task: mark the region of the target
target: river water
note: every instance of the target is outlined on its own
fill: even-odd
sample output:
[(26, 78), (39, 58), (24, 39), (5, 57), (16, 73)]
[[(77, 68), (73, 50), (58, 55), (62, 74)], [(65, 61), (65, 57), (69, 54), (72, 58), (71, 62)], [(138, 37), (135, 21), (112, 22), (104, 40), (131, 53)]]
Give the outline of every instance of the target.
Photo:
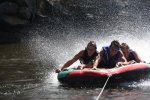
[[(140, 0), (133, 0), (132, 1), (124, 0), (127, 1), (123, 3), (118, 1), (117, 5), (121, 5), (124, 9), (118, 8), (117, 14), (101, 14), (97, 8), (92, 9), (88, 10), (83, 10), (84, 14), (83, 18), (74, 16), (70, 18), (65, 16), (53, 15), (53, 17), (49, 17), (41, 19), (28, 27), (22, 29), (19, 34), (27, 33), (24, 37), (21, 37), (19, 42), (4, 44), (0, 44), (0, 100), (65, 100), (95, 100), (101, 91), (102, 87), (71, 87), (67, 85), (61, 84), (57, 79), (57, 75), (54, 71), (56, 67), (60, 66), (82, 49), (84, 49), (87, 43), (91, 40), (95, 40), (97, 44), (99, 51), (103, 45), (109, 45), (112, 40), (116, 39), (122, 42), (128, 43), (131, 48), (137, 51), (143, 60), (150, 62), (150, 29), (150, 23), (149, 12), (150, 8), (148, 3), (140, 2)], [(141, 80), (141, 82), (126, 83), (122, 83), (118, 86), (112, 87), (106, 86), (99, 100), (149, 100), (150, 96), (150, 83), (149, 79), (145, 80)], [(76, 66), (80, 62), (77, 62), (70, 67)]]

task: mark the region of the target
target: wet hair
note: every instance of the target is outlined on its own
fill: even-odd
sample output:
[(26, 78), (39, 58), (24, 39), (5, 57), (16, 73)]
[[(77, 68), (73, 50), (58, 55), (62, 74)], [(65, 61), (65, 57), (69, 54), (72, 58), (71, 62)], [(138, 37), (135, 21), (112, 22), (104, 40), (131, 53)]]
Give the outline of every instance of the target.
[(94, 48), (97, 49), (97, 46), (95, 41), (90, 41), (87, 45), (86, 49), (87, 48), (90, 46), (96, 47)]
[(127, 43), (122, 43), (121, 46), (121, 48), (125, 48), (129, 49), (130, 48)]
[(118, 48), (119, 50), (120, 48), (120, 44), (118, 40), (113, 40), (110, 45), (110, 48), (114, 46)]

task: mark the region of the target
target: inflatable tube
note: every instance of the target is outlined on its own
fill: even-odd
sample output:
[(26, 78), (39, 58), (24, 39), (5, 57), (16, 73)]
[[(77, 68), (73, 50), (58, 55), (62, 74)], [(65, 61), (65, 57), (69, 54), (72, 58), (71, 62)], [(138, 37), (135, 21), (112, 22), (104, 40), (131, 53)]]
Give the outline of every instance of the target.
[(71, 85), (75, 84), (79, 84), (83, 85), (96, 83), (100, 84), (104, 84), (104, 83), (109, 76), (111, 75), (110, 80), (109, 78), (109, 83), (113, 84), (114, 83), (124, 82), (135, 81), (149, 77), (150, 71), (150, 64), (142, 63), (136, 63), (138, 64), (134, 64), (120, 67), (108, 69), (101, 68), (101, 69), (94, 70), (90, 69), (85, 69), (81, 70), (75, 69), (67, 69), (58, 73), (58, 80), (63, 83), (66, 83)]

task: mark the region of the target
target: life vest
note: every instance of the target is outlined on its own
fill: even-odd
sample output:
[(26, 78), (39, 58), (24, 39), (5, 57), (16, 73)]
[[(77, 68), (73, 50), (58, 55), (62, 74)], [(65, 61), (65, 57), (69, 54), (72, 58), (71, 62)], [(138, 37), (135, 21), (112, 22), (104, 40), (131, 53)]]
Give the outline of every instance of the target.
[(133, 53), (133, 50), (131, 49), (129, 49), (129, 53), (128, 56), (127, 61), (135, 60), (136, 62), (136, 59)]
[(105, 46), (107, 47), (102, 47), (103, 51), (103, 59), (100, 63), (100, 67), (109, 68), (115, 67), (117, 62), (118, 62), (119, 56), (120, 56), (120, 52), (118, 49), (118, 51), (114, 56), (110, 58), (109, 54), (110, 50), (109, 52), (110, 48), (109, 46)]
[(86, 64), (93, 63), (93, 62), (98, 54), (98, 51), (97, 51), (91, 56), (88, 55), (87, 49), (85, 49), (83, 54), (81, 58), (80, 59), (80, 63), (82, 64)]

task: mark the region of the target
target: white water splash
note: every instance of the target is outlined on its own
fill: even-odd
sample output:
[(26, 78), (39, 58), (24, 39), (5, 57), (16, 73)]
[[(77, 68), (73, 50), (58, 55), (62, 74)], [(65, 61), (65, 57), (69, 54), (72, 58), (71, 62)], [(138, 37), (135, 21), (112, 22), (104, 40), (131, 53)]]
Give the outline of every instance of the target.
[[(64, 38), (60, 39), (62, 38), (58, 38), (57, 40), (52, 40), (46, 37), (38, 36), (36, 39), (36, 41), (33, 47), (34, 47), (34, 56), (36, 56), (41, 59), (45, 62), (47, 63), (51, 61), (54, 61), (57, 67), (63, 64), (68, 60), (70, 59), (77, 53), (81, 50), (85, 48), (87, 44), (90, 40), (94, 40), (97, 42), (98, 50), (99, 51), (103, 45), (104, 46), (109, 45), (112, 40), (118, 40), (121, 42), (119, 43), (126, 42), (128, 45), (129, 43), (130, 48), (134, 50), (139, 54), (141, 58), (147, 62), (150, 62), (150, 44), (149, 46), (150, 41), (150, 39), (149, 41), (150, 36), (148, 35), (141, 39), (136, 37), (129, 33), (120, 33), (122, 34), (113, 35), (113, 34), (106, 36), (108, 37), (103, 37), (96, 34), (91, 34), (91, 36), (90, 37), (86, 36), (83, 39), (82, 35), (80, 38), (79, 36), (74, 34), (75, 35), (67, 35), (66, 38), (62, 37)], [(75, 66), (80, 63), (78, 62), (73, 65), (74, 66)], [(65, 39), (69, 39), (67, 40), (63, 40)]]

